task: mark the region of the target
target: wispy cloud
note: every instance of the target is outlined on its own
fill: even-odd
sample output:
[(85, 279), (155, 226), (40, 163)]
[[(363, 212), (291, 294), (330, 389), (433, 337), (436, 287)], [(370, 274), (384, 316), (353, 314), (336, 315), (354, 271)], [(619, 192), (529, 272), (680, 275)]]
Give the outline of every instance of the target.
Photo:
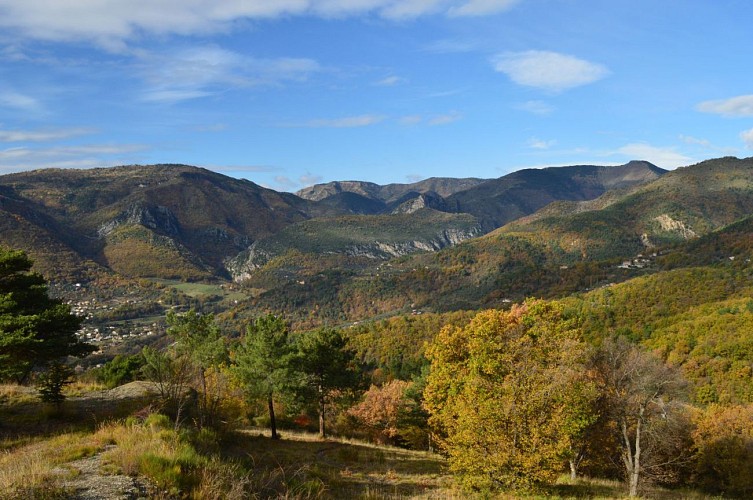
[(753, 116), (753, 95), (742, 95), (727, 99), (704, 101), (697, 105), (696, 109), (701, 112), (717, 114), (727, 117), (744, 117)]
[(420, 181), (424, 179), (425, 177), (419, 174), (407, 174), (405, 177), (408, 182), (411, 183), (415, 183)]
[(407, 83), (407, 79), (398, 76), (389, 76), (383, 79), (376, 82), (375, 85), (388, 87), (395, 86)]
[(692, 137), (694, 136), (680, 135), (679, 138), (683, 143), (696, 146), (703, 150), (729, 155), (735, 154), (737, 150), (733, 148), (717, 146), (707, 139)]
[(383, 122), (386, 118), (386, 116), (366, 114), (362, 115), (328, 119), (317, 119), (306, 122), (301, 126), (315, 128), (353, 128), (371, 126)]
[(400, 124), (409, 126), (418, 125), (423, 121), (423, 117), (420, 115), (409, 115), (398, 118)]
[(753, 149), (753, 129), (749, 129), (751, 130), (747, 130), (740, 133), (740, 137), (744, 142), (745, 143), (747, 148), (749, 149)]
[(296, 58), (259, 59), (249, 57), (215, 46), (190, 47), (176, 52), (158, 54), (150, 53), (139, 54), (138, 71), (148, 86), (142, 97), (143, 101), (160, 102), (174, 102), (210, 96), (231, 88), (265, 85), (274, 85), (286, 82), (305, 80), (309, 75), (321, 69), (318, 63), (312, 59)]
[(491, 60), (495, 70), (505, 74), (514, 82), (520, 85), (538, 88), (549, 91), (558, 92), (595, 82), (607, 76), (610, 72), (605, 66), (587, 61), (573, 56), (554, 52), (533, 50), (522, 52), (510, 52), (497, 55)]
[(537, 100), (531, 100), (515, 105), (516, 108), (533, 114), (542, 115), (547, 115), (553, 112), (555, 108), (551, 105), (543, 101)]
[(533, 137), (528, 140), (526, 144), (528, 148), (539, 150), (547, 150), (556, 144), (557, 140), (542, 140), (536, 137)]
[(279, 175), (274, 177), (274, 182), (277, 188), (281, 190), (288, 191), (293, 191), (298, 187), (298, 183), (297, 183), (288, 177), (283, 175)]
[(213, 92), (201, 90), (179, 89), (148, 89), (143, 95), (141, 100), (145, 102), (168, 103), (172, 103), (211, 96)]
[(31, 96), (11, 90), (0, 90), (0, 108), (9, 108), (21, 111), (39, 113), (44, 110), (42, 103), (37, 99)]
[(109, 50), (124, 50), (124, 41), (145, 34), (166, 35), (170, 34), (187, 35), (228, 31), (238, 21), (293, 16), (342, 17), (372, 14), (388, 19), (401, 20), (436, 14), (442, 14), (453, 17), (492, 15), (508, 9), (515, 4), (515, 0), (257, 0), (249, 1), (227, 0), (131, 0), (127, 2), (119, 0), (68, 0), (64, 2), (57, 0), (0, 0), (0, 28), (17, 36), (56, 41), (91, 41)]
[(430, 126), (438, 126), (450, 124), (459, 120), (462, 118), (462, 114), (455, 112), (452, 113), (437, 115), (429, 118), (427, 122)]
[(64, 139), (78, 136), (91, 134), (97, 131), (89, 128), (70, 128), (68, 129), (44, 130), (31, 131), (17, 130), (0, 130), (0, 142), (46, 142)]
[(483, 16), (498, 13), (507, 10), (517, 3), (518, 3), (518, 0), (469, 0), (466, 2), (457, 6), (451, 7), (447, 13), (451, 16)]
[(133, 144), (101, 144), (97, 145), (61, 146), (42, 148), (17, 147), (0, 150), (0, 170), (5, 172), (20, 171), (41, 168), (87, 168), (111, 166), (139, 162), (137, 154), (148, 149), (147, 145)]
[(285, 175), (278, 175), (274, 177), (274, 189), (292, 192), (302, 188), (310, 186), (321, 182), (322, 177), (308, 172), (299, 177), (297, 181)]
[(679, 152), (673, 147), (656, 147), (646, 143), (631, 143), (619, 148), (616, 153), (627, 157), (632, 160), (646, 160), (660, 167), (670, 169), (675, 168), (693, 163), (693, 159)]
[(423, 124), (430, 126), (441, 126), (450, 124), (460, 120), (464, 117), (460, 112), (450, 112), (450, 113), (427, 115), (421, 115), (419, 114), (402, 116), (396, 119), (399, 124), (407, 126), (413, 126)]
[(311, 172), (307, 172), (299, 177), (299, 182), (304, 186), (308, 186), (316, 184), (321, 182), (323, 178), (319, 175), (309, 173)]

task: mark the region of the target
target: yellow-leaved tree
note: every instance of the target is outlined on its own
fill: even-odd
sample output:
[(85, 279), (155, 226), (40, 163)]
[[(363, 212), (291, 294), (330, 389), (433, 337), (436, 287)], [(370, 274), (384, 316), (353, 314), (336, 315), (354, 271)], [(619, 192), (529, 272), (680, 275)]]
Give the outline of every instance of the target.
[(530, 300), (507, 311), (492, 310), (480, 312), (465, 328), (445, 327), (427, 350), (431, 368), (424, 397), (436, 438), (448, 457), (450, 467), (464, 486), (481, 490), (500, 488), (528, 489), (554, 480), (569, 460), (576, 460), (586, 431), (595, 420), (594, 406), (598, 393), (588, 374), (589, 346), (582, 341), (577, 319), (565, 318), (561, 306), (550, 302)]

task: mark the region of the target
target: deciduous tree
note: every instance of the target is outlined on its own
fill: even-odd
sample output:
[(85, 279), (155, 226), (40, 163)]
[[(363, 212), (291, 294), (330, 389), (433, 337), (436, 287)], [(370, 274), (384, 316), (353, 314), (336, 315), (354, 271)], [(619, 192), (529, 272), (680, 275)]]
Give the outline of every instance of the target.
[[(596, 358), (600, 389), (607, 399), (610, 414), (620, 438), (621, 456), (631, 497), (637, 496), (641, 479), (652, 472), (646, 465), (650, 463), (656, 474), (663, 468), (690, 457), (677, 456), (658, 463), (649, 460), (650, 448), (657, 448), (661, 441), (673, 438), (668, 432), (672, 429), (672, 425), (681, 414), (681, 408), (673, 401), (684, 392), (685, 383), (677, 370), (665, 364), (661, 360), (622, 337), (604, 339)], [(662, 433), (656, 433), (657, 427), (664, 429)]]
[(703, 414), (694, 433), (694, 438), (697, 449), (695, 477), (695, 483), (706, 490), (718, 494), (731, 495), (741, 498), (753, 498), (753, 403), (745, 406), (734, 406), (724, 407), (712, 404)]
[(408, 403), (405, 392), (412, 383), (400, 380), (393, 380), (381, 386), (371, 386), (360, 403), (350, 409), (348, 413), (359, 421), (369, 432), (371, 438), (381, 443), (394, 442), (400, 435), (400, 418), (404, 408)]
[(465, 328), (445, 327), (427, 352), (432, 365), (424, 395), (432, 426), (437, 430), (440, 444), (448, 455), (451, 469), (456, 472), (465, 485), (482, 489), (498, 487), (528, 488), (552, 480), (560, 473), (576, 442), (595, 417), (591, 407), (597, 393), (593, 384), (584, 374), (590, 348), (581, 340), (576, 320), (565, 318), (560, 307), (551, 303), (530, 301), (509, 311), (486, 311), (479, 313)]

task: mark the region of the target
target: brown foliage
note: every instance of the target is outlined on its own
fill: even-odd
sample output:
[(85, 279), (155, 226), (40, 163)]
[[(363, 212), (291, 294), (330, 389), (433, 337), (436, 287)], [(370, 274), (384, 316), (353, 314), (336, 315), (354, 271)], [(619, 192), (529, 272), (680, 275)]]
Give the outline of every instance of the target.
[(753, 403), (745, 406), (722, 407), (715, 405), (710, 406), (700, 418), (693, 436), (697, 449), (695, 477), (696, 484), (711, 492), (748, 498), (753, 494)]
[(393, 380), (380, 387), (372, 385), (365, 395), (363, 401), (349, 410), (348, 414), (355, 418), (363, 427), (369, 437), (379, 443), (394, 443), (400, 434), (399, 419), (402, 407), (406, 404), (405, 391), (411, 384), (405, 381)]

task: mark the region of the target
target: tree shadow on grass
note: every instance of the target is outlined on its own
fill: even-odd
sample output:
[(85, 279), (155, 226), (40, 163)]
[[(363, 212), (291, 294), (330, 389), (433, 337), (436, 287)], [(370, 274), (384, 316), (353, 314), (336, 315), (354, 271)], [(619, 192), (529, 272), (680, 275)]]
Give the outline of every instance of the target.
[(154, 397), (142, 395), (117, 398), (97, 397), (79, 397), (66, 399), (59, 407), (37, 401), (27, 401), (11, 404), (0, 404), (0, 439), (27, 437), (42, 437), (68, 432), (94, 430), (102, 422), (126, 417), (150, 404)]
[[(451, 498), (450, 478), (444, 469), (444, 460), (436, 455), (389, 447), (324, 440), (320, 441), (296, 439), (273, 440), (265, 436), (246, 434), (235, 434), (229, 442), (223, 446), (223, 454), (228, 458), (240, 459), (256, 477), (268, 477), (274, 474), (294, 479), (286, 484), (320, 484), (323, 496), (338, 498), (400, 498), (420, 496)], [(276, 493), (291, 493), (287, 490)]]

